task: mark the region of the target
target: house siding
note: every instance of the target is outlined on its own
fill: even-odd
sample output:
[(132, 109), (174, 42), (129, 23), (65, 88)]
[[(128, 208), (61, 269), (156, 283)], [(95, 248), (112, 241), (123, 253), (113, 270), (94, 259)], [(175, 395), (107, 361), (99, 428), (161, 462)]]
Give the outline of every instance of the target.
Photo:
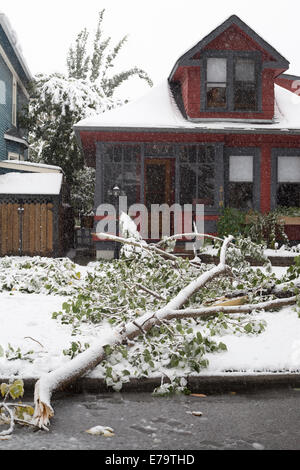
[(12, 82), (13, 80), (12, 75), (1, 56), (0, 57), (0, 74), (1, 80), (5, 81), (5, 104), (0, 104), (0, 161), (7, 159), (7, 146), (6, 141), (4, 137), (5, 132), (11, 127), (12, 123)]
[(0, 43), (5, 52), (9, 59), (14, 69), (25, 87), (28, 85), (28, 80), (22, 66), (21, 65), (15, 53), (13, 48), (10, 43), (1, 25), (0, 26)]

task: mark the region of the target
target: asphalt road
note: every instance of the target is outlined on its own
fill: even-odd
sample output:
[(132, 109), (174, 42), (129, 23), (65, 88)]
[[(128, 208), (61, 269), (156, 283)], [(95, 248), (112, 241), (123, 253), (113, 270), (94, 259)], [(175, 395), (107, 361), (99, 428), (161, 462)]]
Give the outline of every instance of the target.
[[(205, 397), (179, 396), (165, 398), (153, 396), (147, 393), (117, 393), (93, 395), (89, 394), (81, 394), (62, 397), (53, 401), (55, 416), (52, 420), (49, 432), (41, 431), (35, 432), (30, 428), (17, 427), (12, 439), (0, 442), (0, 450), (102, 450), (109, 455), (109, 451), (133, 450), (150, 450), (153, 454), (160, 450), (184, 451), (201, 450), (300, 450), (300, 389), (282, 388), (277, 390), (243, 393), (228, 393), (221, 395), (209, 395)], [(108, 426), (114, 429), (114, 437), (87, 434), (86, 430), (96, 425)], [(194, 416), (191, 412), (202, 412), (202, 417)]]

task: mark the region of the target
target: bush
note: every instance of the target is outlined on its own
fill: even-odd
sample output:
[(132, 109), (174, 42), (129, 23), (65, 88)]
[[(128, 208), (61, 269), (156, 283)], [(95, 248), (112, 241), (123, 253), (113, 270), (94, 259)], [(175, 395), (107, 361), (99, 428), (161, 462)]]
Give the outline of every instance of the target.
[(277, 212), (271, 212), (267, 214), (263, 214), (257, 213), (252, 216), (249, 216), (249, 235), (252, 240), (259, 244), (266, 243), (267, 247), (273, 249), (275, 248), (275, 243), (277, 242), (288, 243), (289, 240), (284, 231), (284, 225), (283, 221), (279, 218)]
[(239, 236), (247, 236), (249, 228), (246, 223), (246, 213), (234, 208), (226, 207), (228, 208), (223, 208), (222, 213), (218, 221), (217, 228), (219, 237), (225, 237), (229, 235), (233, 235), (234, 237)]
[(288, 243), (288, 238), (284, 231), (284, 223), (280, 219), (278, 211), (272, 211), (267, 214), (263, 214), (256, 212), (247, 213), (234, 208), (224, 208), (221, 216), (220, 216), (217, 227), (219, 236), (224, 237), (230, 235), (236, 237), (240, 236), (244, 237), (248, 237), (254, 242), (260, 244), (264, 244), (269, 248), (274, 249), (276, 242)]

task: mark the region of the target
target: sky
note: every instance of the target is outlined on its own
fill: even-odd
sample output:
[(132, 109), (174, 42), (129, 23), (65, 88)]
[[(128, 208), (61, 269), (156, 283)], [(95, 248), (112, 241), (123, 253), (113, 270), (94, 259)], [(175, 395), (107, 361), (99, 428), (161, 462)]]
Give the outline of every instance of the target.
[[(167, 78), (175, 62), (180, 56), (231, 15), (236, 14), (291, 62), (289, 73), (300, 76), (300, 56), (298, 39), (300, 4), (299, 0), (286, 0), (282, 2), (266, 0), (215, 0), (211, 2), (200, 0), (122, 0), (53, 0), (49, 1), (33, 0), (0, 0), (0, 11), (7, 15), (16, 33), (26, 61), (33, 75), (39, 73), (64, 72), (66, 68), (66, 55), (78, 32), (86, 27), (92, 37), (96, 27), (98, 11), (105, 9), (103, 28), (106, 35), (111, 36), (113, 45), (124, 36), (128, 34), (128, 40), (118, 58), (115, 71), (120, 71), (136, 66), (144, 69), (151, 77), (155, 85)], [(119, 90), (120, 97), (134, 99), (145, 93), (148, 85), (138, 79), (132, 79)]]

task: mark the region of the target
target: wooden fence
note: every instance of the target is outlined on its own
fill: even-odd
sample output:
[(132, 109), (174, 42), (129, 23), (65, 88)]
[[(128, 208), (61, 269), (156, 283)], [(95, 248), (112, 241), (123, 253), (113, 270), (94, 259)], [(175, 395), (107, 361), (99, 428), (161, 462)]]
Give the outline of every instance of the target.
[(31, 256), (35, 255), (46, 256), (52, 255), (53, 249), (53, 209), (54, 205), (51, 203), (7, 203), (0, 203), (0, 256), (11, 255), (27, 255)]

